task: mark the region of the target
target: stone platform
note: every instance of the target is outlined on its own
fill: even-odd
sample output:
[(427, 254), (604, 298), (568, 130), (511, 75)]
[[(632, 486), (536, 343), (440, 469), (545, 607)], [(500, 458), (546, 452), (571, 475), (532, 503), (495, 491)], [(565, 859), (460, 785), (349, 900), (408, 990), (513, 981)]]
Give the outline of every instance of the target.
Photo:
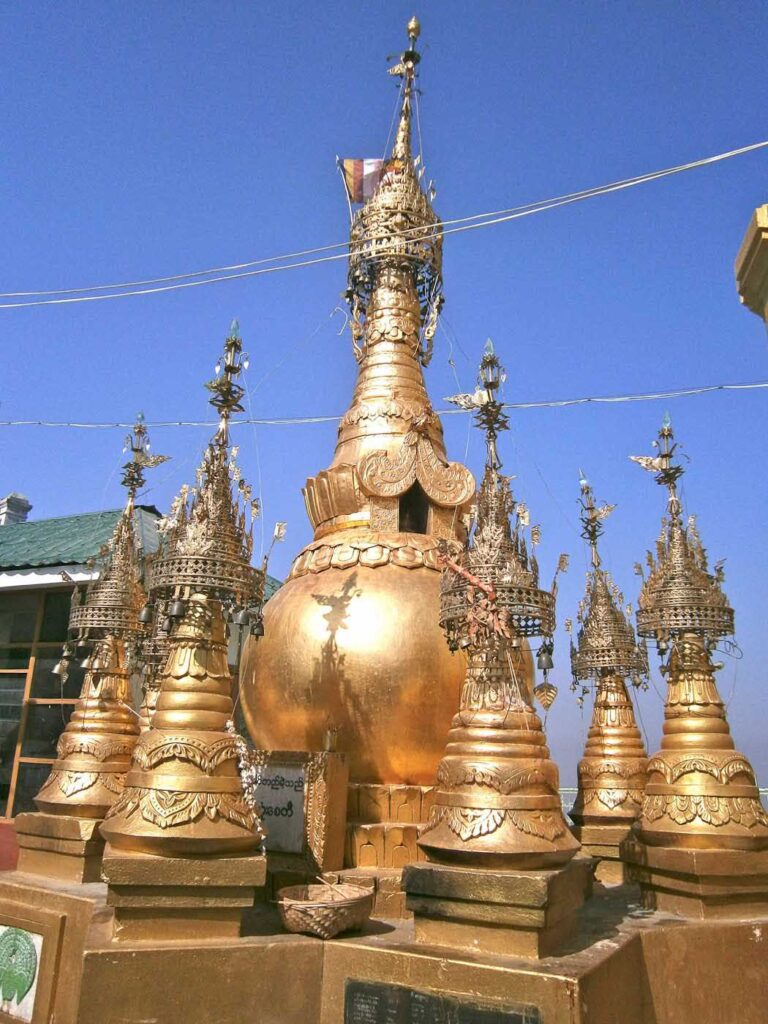
[(579, 911), (578, 929), (559, 956), (534, 961), (517, 957), (454, 951), (415, 942), (413, 921), (371, 921), (364, 932), (326, 941), (282, 933), (274, 907), (263, 905), (246, 912), (242, 938), (183, 942), (112, 941), (112, 909), (106, 905), (106, 885), (56, 882), (18, 872), (0, 873), (0, 923), (18, 925), (42, 937), (33, 1024), (174, 1024), (359, 1024), (390, 1019), (402, 1024), (441, 1019), (462, 1006), (461, 1019), (483, 1024), (763, 1024), (768, 1018), (768, 916), (747, 921), (699, 921), (641, 908), (638, 890), (625, 886), (602, 889)]

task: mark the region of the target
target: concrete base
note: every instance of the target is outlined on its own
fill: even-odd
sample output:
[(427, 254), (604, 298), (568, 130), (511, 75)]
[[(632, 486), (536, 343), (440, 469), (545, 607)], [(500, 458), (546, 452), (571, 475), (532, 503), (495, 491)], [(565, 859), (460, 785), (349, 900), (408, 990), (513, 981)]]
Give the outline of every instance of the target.
[(651, 846), (632, 838), (622, 844), (622, 856), (641, 888), (643, 905), (648, 908), (667, 911), (701, 919), (739, 919), (768, 916), (768, 850), (756, 852), (729, 850), (682, 849)]
[(253, 906), (257, 890), (263, 888), (266, 880), (266, 857), (262, 855), (199, 858), (164, 857), (115, 851), (108, 844), (103, 859), (103, 877), (108, 884), (107, 904), (114, 909), (114, 937), (118, 940), (187, 941), (197, 939), (235, 938), (239, 935), (243, 910)]
[[(14, 872), (0, 874), (0, 922), (30, 929), (43, 937), (33, 1024), (139, 1024), (169, 1024), (343, 1024), (351, 991), (367, 983), (388, 993), (393, 987), (455, 1007), (479, 1006), (511, 1024), (665, 1024), (764, 1024), (768, 1017), (768, 961), (764, 949), (768, 918), (751, 922), (687, 920), (639, 908), (637, 891), (624, 886), (600, 891), (578, 913), (578, 929), (562, 955), (540, 961), (434, 947), (414, 941), (414, 922), (370, 922), (367, 932), (327, 941), (282, 933), (275, 909), (264, 904), (245, 912), (241, 938), (178, 943), (112, 940), (112, 913), (104, 884), (73, 885)], [(345, 1020), (490, 1019), (464, 1011), (460, 1017), (372, 1017)]]
[(29, 812), (18, 814), (14, 820), (19, 849), (18, 867), (21, 871), (60, 879), (66, 881), (85, 883), (99, 881), (101, 877), (101, 864), (105, 844), (99, 832), (102, 819), (92, 819), (38, 812)]
[(629, 881), (627, 869), (621, 858), (620, 849), (621, 843), (630, 836), (630, 825), (594, 824), (576, 824), (570, 827), (573, 835), (582, 845), (582, 853), (596, 860), (595, 879), (605, 885), (614, 885), (623, 884)]
[(562, 868), (548, 871), (492, 870), (427, 863), (410, 865), (404, 870), (403, 883), (407, 896), (407, 906), (415, 915), (415, 937), (417, 942), (496, 954), (533, 957), (551, 956), (571, 938), (577, 928), (577, 911), (591, 894), (593, 863), (590, 858), (576, 857)]

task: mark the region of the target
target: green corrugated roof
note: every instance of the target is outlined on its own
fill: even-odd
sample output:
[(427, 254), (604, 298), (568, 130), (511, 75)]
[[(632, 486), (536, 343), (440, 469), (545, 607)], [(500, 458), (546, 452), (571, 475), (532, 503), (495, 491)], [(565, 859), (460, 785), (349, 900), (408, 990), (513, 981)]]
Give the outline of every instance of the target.
[[(88, 559), (97, 555), (100, 549), (111, 537), (122, 510), (110, 510), (0, 526), (0, 572), (17, 569), (62, 565), (84, 564)], [(136, 506), (136, 525), (138, 537), (144, 551), (150, 553), (156, 550), (158, 541), (156, 523), (159, 513), (153, 506)]]
[[(64, 565), (80, 565), (95, 556), (112, 535), (122, 509), (110, 510), (0, 526), (0, 573), (15, 570)], [(160, 513), (154, 506), (136, 506), (136, 530), (143, 551), (148, 554), (158, 549), (157, 523)], [(265, 586), (265, 600), (269, 599), (282, 584), (275, 577), (267, 575)]]

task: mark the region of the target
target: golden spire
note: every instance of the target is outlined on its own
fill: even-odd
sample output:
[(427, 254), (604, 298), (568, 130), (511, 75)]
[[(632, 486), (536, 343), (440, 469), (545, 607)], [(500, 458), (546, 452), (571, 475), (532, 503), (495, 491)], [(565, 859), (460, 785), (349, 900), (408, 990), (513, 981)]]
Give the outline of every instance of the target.
[(649, 575), (642, 584), (637, 617), (638, 634), (655, 640), (661, 656), (669, 655), (662, 671), (668, 678), (662, 747), (649, 761), (647, 786), (639, 823), (639, 835), (644, 844), (705, 848), (768, 849), (768, 817), (761, 803), (753, 770), (746, 757), (735, 749), (722, 700), (716, 686), (711, 652), (718, 640), (733, 633), (734, 615), (721, 586), (724, 576), (720, 564), (711, 575), (705, 552), (692, 519), (684, 527), (675, 483), (684, 470), (673, 461), (676, 450), (671, 424), (666, 418), (655, 443), (656, 456), (631, 457), (668, 489), (668, 511), (657, 545), (656, 558), (648, 553)]
[[(587, 577), (586, 593), (578, 612), (579, 627), (576, 642), (570, 643), (574, 690), (582, 683), (581, 702), (586, 693), (585, 680), (593, 680), (595, 688), (594, 710), (583, 757), (578, 766), (578, 791), (570, 817), (578, 826), (629, 825), (639, 815), (644, 788), (647, 757), (625, 681), (629, 675), (638, 686), (647, 669), (646, 650), (638, 646), (631, 625), (620, 608), (623, 598), (602, 566), (598, 545), (605, 521), (616, 506), (607, 504), (597, 506), (591, 486), (582, 473), (580, 481), (582, 536), (590, 546), (592, 568)], [(595, 844), (602, 853), (610, 846), (616, 854), (608, 860), (618, 862), (618, 835), (596, 834), (592, 827), (579, 836), (588, 851)]]
[(142, 712), (142, 727), (149, 725), (157, 699), (160, 671), (165, 665), (169, 651), (169, 638), (174, 621), (184, 616), (185, 602), (193, 593), (204, 593), (221, 602), (234, 625), (240, 629), (250, 626), (259, 629), (265, 572), (250, 565), (253, 552), (252, 524), (259, 511), (258, 503), (237, 464), (238, 448), (230, 443), (229, 425), (232, 414), (244, 410), (241, 401), (246, 391), (238, 379), (248, 364), (237, 321), (233, 320), (216, 368), (216, 376), (205, 385), (211, 394), (210, 403), (220, 415), (218, 427), (207, 447), (196, 475), (196, 488), (183, 486), (172, 504), (169, 517), (160, 525), (164, 543), (149, 565), (149, 604), (142, 610), (141, 619), (152, 627), (143, 645), (144, 670)]
[[(102, 818), (121, 791), (139, 728), (133, 709), (129, 680), (135, 645), (143, 628), (138, 615), (145, 599), (140, 580), (140, 560), (134, 532), (135, 497), (145, 482), (144, 471), (165, 461), (167, 456), (149, 455), (150, 443), (143, 415), (139, 414), (132, 432), (126, 439), (124, 450), (132, 454), (123, 468), (122, 482), (127, 491), (126, 504), (110, 540), (102, 550), (99, 576), (83, 591), (74, 591), (69, 626), (70, 636), (75, 636), (80, 654), (85, 654), (85, 677), (79, 698), (57, 745), (57, 757), (50, 775), (35, 800), (41, 811), (86, 818)], [(71, 650), (70, 643), (53, 672), (66, 680)]]
[(442, 235), (439, 222), (420, 183), (424, 172), (421, 155), (412, 158), (412, 105), (416, 70), (420, 57), (414, 47), (420, 30), (415, 19), (409, 25), (409, 45), (390, 72), (402, 78), (402, 105), (393, 148), (375, 194), (356, 214), (351, 229), (348, 298), (350, 304), (353, 344), (361, 369), (352, 406), (341, 425), (335, 463), (350, 462), (387, 439), (401, 439), (412, 419), (424, 419), (424, 428), (444, 461), (445, 456), (440, 423), (430, 406), (419, 364), (427, 365), (431, 357), (433, 339), (442, 302)]
[(96, 640), (94, 652), (89, 658), (81, 693), (70, 718), (57, 744), (57, 757), (47, 780), (35, 798), (36, 806), (43, 812), (88, 818), (103, 818), (122, 791), (132, 752), (139, 733), (139, 726), (131, 705), (130, 684), (123, 643), (112, 636)]
[[(143, 415), (139, 413), (132, 433), (126, 438), (124, 450), (131, 451), (131, 458), (123, 467), (122, 482), (127, 491), (126, 504), (110, 539), (98, 554), (101, 561), (98, 576), (83, 589), (77, 588), (73, 594), (69, 630), (82, 649), (95, 639), (112, 636), (126, 642), (130, 648), (142, 631), (139, 612), (146, 598), (140, 581), (141, 571), (134, 526), (135, 500), (137, 492), (145, 485), (144, 471), (165, 462), (169, 457), (149, 454), (149, 438)], [(65, 651), (65, 661), (70, 653), (68, 647)]]
[(454, 513), (471, 499), (475, 482), (464, 466), (447, 461), (441, 424), (427, 396), (422, 370), (431, 358), (432, 343), (442, 302), (442, 234), (439, 221), (422, 186), (421, 156), (412, 157), (412, 102), (419, 55), (414, 47), (421, 28), (415, 18), (408, 25), (408, 46), (390, 72), (403, 78), (400, 118), (392, 152), (375, 193), (356, 213), (351, 228), (347, 300), (350, 304), (353, 345), (360, 367), (352, 404), (340, 424), (335, 454), (331, 468), (306, 482), (305, 497), (313, 527), (325, 531), (330, 524), (346, 527), (374, 525), (379, 500), (398, 498), (417, 482), (431, 503), (449, 512), (455, 534), (459, 518)]
[(171, 514), (164, 527), (166, 544), (151, 569), (150, 588), (152, 595), (172, 596), (177, 602), (193, 592), (205, 592), (227, 604), (239, 606), (247, 611), (261, 601), (264, 573), (250, 565), (253, 550), (252, 523), (259, 513), (259, 505), (237, 464), (238, 447), (230, 445), (229, 426), (231, 414), (244, 410), (240, 402), (246, 391), (237, 378), (247, 365), (247, 356), (243, 354), (238, 322), (233, 321), (216, 369), (216, 377), (204, 385), (212, 394), (210, 402), (220, 415), (219, 426), (207, 447), (197, 472), (195, 488), (183, 487), (172, 505)]
[(263, 836), (258, 817), (245, 801), (238, 769), (238, 751), (235, 737), (225, 729), (232, 716), (231, 679), (227, 658), (226, 626), (221, 604), (198, 592), (185, 603), (183, 618), (171, 639), (168, 662), (160, 678), (160, 692), (151, 728), (138, 739), (123, 793), (102, 825), (102, 834), (115, 849), (168, 855), (187, 854), (235, 853), (255, 850)]
[(496, 437), (508, 425), (496, 392), (504, 373), (491, 345), (487, 345), (480, 371), (481, 387), (476, 396), (477, 419), (486, 432), (486, 470), (478, 496), (475, 532), (457, 561), (446, 553), (441, 598), (440, 620), (451, 646), (467, 651), (468, 667), (458, 714), (454, 717), (445, 753), (437, 772), (437, 786), (429, 822), (418, 843), (430, 860), (538, 870), (567, 863), (580, 846), (566, 826), (559, 794), (557, 765), (550, 759), (542, 724), (532, 706), (533, 696), (525, 682), (522, 637), (544, 636), (546, 647), (545, 677), (551, 663), (551, 635), (554, 629), (554, 592), (539, 588), (537, 560), (528, 554), (524, 533), (528, 519), (527, 510), (512, 498), (508, 477), (501, 476)]

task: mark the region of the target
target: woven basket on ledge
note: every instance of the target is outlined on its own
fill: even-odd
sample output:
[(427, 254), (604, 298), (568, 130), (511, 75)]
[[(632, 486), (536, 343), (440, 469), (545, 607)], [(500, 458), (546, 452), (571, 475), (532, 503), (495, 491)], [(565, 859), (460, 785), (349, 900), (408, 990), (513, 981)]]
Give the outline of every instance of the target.
[(291, 932), (312, 934), (327, 940), (344, 931), (361, 927), (372, 913), (374, 894), (372, 890), (349, 884), (332, 884), (326, 883), (292, 886), (281, 889), (278, 894), (278, 907), (284, 927)]

